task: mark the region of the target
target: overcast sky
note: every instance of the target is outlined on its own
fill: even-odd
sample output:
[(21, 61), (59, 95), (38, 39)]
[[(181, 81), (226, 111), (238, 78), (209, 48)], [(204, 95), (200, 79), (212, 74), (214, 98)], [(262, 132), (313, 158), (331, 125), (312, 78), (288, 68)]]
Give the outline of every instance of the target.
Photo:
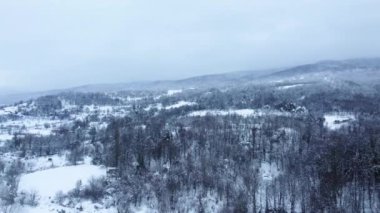
[(0, 88), (8, 87), (21, 89), (38, 90), (69, 87), (85, 84), (123, 82), (146, 80), (176, 79), (198, 75), (233, 71), (262, 69), (307, 63), (322, 60), (380, 56), (380, 0), (193, 0), (189, 1), (173, 0), (0, 0)]

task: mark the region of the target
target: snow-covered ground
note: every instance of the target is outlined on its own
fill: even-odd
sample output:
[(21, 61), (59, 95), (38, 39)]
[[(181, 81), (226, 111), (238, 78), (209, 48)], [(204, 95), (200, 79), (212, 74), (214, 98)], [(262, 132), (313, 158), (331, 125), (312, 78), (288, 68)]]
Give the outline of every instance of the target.
[(325, 114), (324, 117), (325, 120), (324, 125), (328, 128), (332, 130), (336, 130), (342, 128), (343, 126), (347, 126), (350, 122), (355, 120), (355, 116), (353, 114), (347, 113), (332, 113), (328, 114)]
[(223, 116), (232, 115), (236, 115), (244, 117), (262, 116), (266, 115), (285, 116), (291, 115), (289, 113), (273, 110), (252, 109), (231, 109), (229, 110), (205, 110), (195, 111), (188, 114), (188, 116), (197, 116), (202, 117), (207, 115), (211, 115), (218, 116), (216, 115)]
[[(129, 96), (126, 98), (122, 98), (123, 101), (126, 102), (132, 102), (139, 101), (144, 99), (144, 97), (129, 97)], [(120, 97), (118, 98), (122, 99)]]
[(170, 96), (180, 93), (184, 92), (183, 91), (182, 89), (177, 89), (179, 90), (169, 90), (167, 91), (167, 95)]
[(57, 127), (66, 122), (66, 121), (50, 119), (48, 118), (26, 117), (23, 117), (23, 119), (15, 120), (10, 120), (0, 123), (0, 134), (3, 135), (13, 135), (13, 133), (27, 133), (37, 135), (46, 136), (52, 134), (53, 128)]
[(79, 113), (71, 115), (71, 119), (78, 120), (84, 120), (89, 116), (93, 115), (97, 115), (99, 119), (101, 119), (108, 116), (121, 117), (125, 116), (129, 113), (129, 109), (128, 111), (129, 106), (117, 106), (105, 105), (101, 106), (93, 105), (87, 105), (83, 106), (83, 111)]
[(4, 109), (0, 109), (0, 116), (3, 115), (7, 115), (16, 113), (18, 111), (18, 107), (16, 106), (9, 106), (7, 107), (2, 108)]
[[(78, 212), (85, 213), (117, 213), (117, 211), (115, 207), (105, 208), (99, 204), (93, 203), (90, 201), (84, 201), (79, 204), (78, 204), (76, 208), (69, 208), (60, 206), (53, 203), (52, 203), (48, 205), (39, 205), (35, 207), (24, 206), (20, 206), (14, 207), (12, 212), (23, 213), (56, 213), (60, 212), (69, 213), (80, 213)], [(146, 213), (150, 211), (148, 211), (143, 212)]]
[(70, 101), (66, 101), (65, 99), (60, 99), (60, 100), (62, 104), (62, 110), (70, 110), (68, 111), (78, 108), (78, 106), (69, 102)]
[(0, 142), (5, 142), (3, 141), (11, 140), (13, 137), (13, 135), (6, 133), (0, 133)]
[[(18, 191), (19, 193), (24, 192), (36, 192), (40, 198), (39, 201), (39, 205), (35, 207), (25, 206), (20, 208), (18, 212), (29, 213), (39, 212), (40, 213), (55, 212), (60, 209), (64, 209), (64, 208), (52, 202), (58, 192), (66, 193), (75, 188), (77, 182), (81, 181), (83, 185), (87, 184), (89, 180), (93, 177), (97, 178), (106, 175), (106, 169), (103, 167), (93, 165), (83, 164), (85, 165), (69, 166), (56, 168), (44, 170), (22, 175), (20, 181)], [(83, 211), (81, 212), (94, 212), (93, 204), (89, 203), (82, 203)], [(69, 210), (65, 212), (78, 212), (75, 210)]]
[(293, 84), (291, 85), (286, 85), (277, 87), (277, 89), (282, 90), (290, 89), (293, 88), (302, 86), (305, 84)]
[(275, 179), (275, 178), (279, 176), (280, 172), (280, 171), (275, 163), (262, 162), (260, 168), (260, 174), (263, 181), (271, 181)]
[(35, 172), (23, 175), (21, 177), (19, 185), (19, 192), (24, 191), (31, 191), (35, 190), (41, 197), (41, 199), (47, 198), (49, 199), (54, 197), (57, 192), (61, 191), (65, 193), (75, 188), (77, 181), (81, 180), (83, 184), (86, 184), (91, 177), (98, 177), (106, 175), (106, 169), (98, 166), (92, 165), (79, 165), (75, 166), (69, 166), (50, 169)]
[(49, 156), (35, 157), (24, 159), (26, 158), (21, 159), (21, 161), (25, 164), (26, 172), (32, 172), (47, 169), (53, 168), (60, 167), (64, 166), (68, 164), (68, 162), (66, 159), (66, 155), (62, 154), (64, 155), (55, 155)]
[(148, 111), (154, 109), (161, 110), (163, 107), (164, 106), (160, 103), (156, 103), (158, 104), (154, 104), (150, 105), (144, 109), (144, 110)]
[(103, 129), (107, 128), (108, 124), (109, 123), (103, 122), (90, 122), (89, 125), (91, 127), (93, 127), (97, 129), (97, 130), (102, 129)]
[(161, 103), (158, 103), (147, 106), (144, 110), (148, 111), (154, 109), (160, 110), (164, 109), (169, 110), (186, 106), (193, 106), (198, 104), (195, 102), (184, 101), (182, 100), (183, 101), (178, 101), (177, 103), (167, 106), (164, 107)]
[(182, 101), (180, 101), (175, 104), (167, 106), (164, 108), (168, 110), (178, 108), (185, 106), (192, 106), (198, 104), (194, 102)]
[[(57, 116), (45, 115), (41, 115), (37, 113), (29, 113), (36, 108), (34, 101), (30, 102), (26, 102), (10, 106), (5, 106), (0, 108), (0, 146), (3, 146), (17, 134), (21, 137), (25, 134), (29, 134), (37, 136), (48, 136), (54, 134), (54, 132), (62, 126), (69, 127), (74, 124), (75, 121), (83, 121), (96, 118), (90, 123), (90, 127), (94, 127), (97, 129), (103, 129), (107, 127), (107, 123), (105, 122), (105, 118), (114, 117), (123, 117), (129, 113), (131, 107), (129, 104), (119, 105), (86, 105), (82, 106), (73, 104), (61, 98), (62, 109), (56, 110), (57, 115), (69, 113), (70, 116), (60, 120)], [(141, 98), (135, 99), (128, 99), (128, 101), (136, 100), (140, 100)]]
[(14, 104), (16, 105), (6, 106), (0, 107), (0, 116), (4, 116), (17, 114), (20, 112), (29, 112), (34, 109), (35, 109), (35, 103), (33, 102), (29, 103), (23, 102), (24, 103)]

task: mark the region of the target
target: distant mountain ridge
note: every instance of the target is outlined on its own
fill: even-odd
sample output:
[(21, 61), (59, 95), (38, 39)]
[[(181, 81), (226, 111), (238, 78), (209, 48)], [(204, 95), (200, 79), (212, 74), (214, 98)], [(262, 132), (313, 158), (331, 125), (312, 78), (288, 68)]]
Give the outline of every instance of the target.
[(304, 74), (329, 71), (330, 72), (336, 72), (347, 71), (363, 69), (380, 71), (380, 58), (368, 58), (364, 59), (353, 59), (338, 61), (328, 60), (330, 61), (322, 61), (312, 64), (308, 64), (294, 67), (290, 68), (274, 73), (268, 76), (280, 76), (289, 75)]
[(316, 63), (297, 66), (269, 74), (255, 79), (256, 82), (262, 82), (266, 83), (271, 82), (286, 82), (290, 83), (311, 82), (325, 82), (332, 85), (334, 84), (338, 85), (343, 82), (348, 82), (360, 84), (366, 84), (371, 85), (380, 83), (380, 58), (365, 58), (363, 59), (336, 60), (322, 61)]
[[(158, 90), (181, 89), (195, 88), (200, 89), (228, 87), (229, 86), (241, 86), (251, 84), (263, 84), (284, 81), (304, 81), (333, 80), (338, 79), (347, 80), (355, 82), (380, 81), (380, 58), (363, 58), (361, 59), (335, 60), (320, 61), (316, 63), (308, 64), (286, 68), (265, 70), (249, 71), (243, 71), (209, 75), (197, 76), (189, 78), (176, 80), (139, 82), (108, 84), (97, 84), (87, 85), (65, 89), (30, 93), (6, 94), (0, 94), (0, 104), (8, 104), (22, 100), (33, 98), (44, 95), (55, 94), (63, 92), (113, 92), (125, 90)], [(341, 73), (350, 73), (348, 75)]]
[(220, 87), (237, 83), (249, 79), (251, 80), (257, 77), (265, 75), (280, 70), (278, 69), (273, 69), (269, 70), (247, 71), (231, 72), (227, 73), (198, 76), (177, 80), (166, 80), (160, 81), (140, 82), (122, 83), (112, 84), (100, 84), (86, 85), (67, 89), (68, 91), (83, 92), (111, 92), (125, 90), (163, 90), (174, 89), (197, 88), (203, 88)]

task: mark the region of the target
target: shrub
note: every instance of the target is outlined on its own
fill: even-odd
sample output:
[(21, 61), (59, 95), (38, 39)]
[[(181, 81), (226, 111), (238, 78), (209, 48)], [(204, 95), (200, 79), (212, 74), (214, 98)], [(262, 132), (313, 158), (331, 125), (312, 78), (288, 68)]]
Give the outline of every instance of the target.
[(22, 205), (37, 206), (39, 202), (40, 198), (40, 197), (37, 192), (33, 190), (34, 191), (24, 192), (26, 191), (21, 192), (17, 198), (18, 202)]
[(69, 192), (69, 195), (76, 198), (79, 197), (80, 197), (82, 186), (82, 181), (80, 180), (78, 180), (76, 184), (76, 187), (72, 190)]
[(57, 192), (55, 196), (55, 200), (58, 204), (63, 205), (63, 203), (66, 197), (64, 193), (62, 191), (58, 191), (60, 192)]
[(105, 178), (92, 178), (88, 181), (90, 182), (85, 186), (83, 193), (83, 195), (85, 198), (89, 198), (95, 201), (98, 200), (104, 196), (106, 192), (106, 182)]

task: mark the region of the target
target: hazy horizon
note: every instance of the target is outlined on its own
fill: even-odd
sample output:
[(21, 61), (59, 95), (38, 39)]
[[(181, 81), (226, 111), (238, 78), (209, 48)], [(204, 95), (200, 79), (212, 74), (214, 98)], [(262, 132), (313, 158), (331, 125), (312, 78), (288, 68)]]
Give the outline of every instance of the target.
[(348, 58), (336, 60), (337, 59), (329, 59), (314, 61), (306, 63), (289, 65), (280, 67), (272, 67), (254, 70), (255, 69), (249, 70), (236, 70), (224, 72), (210, 73), (206, 73), (198, 75), (194, 75), (180, 78), (182, 77), (171, 79), (156, 79), (146, 80), (124, 81), (106, 82), (84, 83), (75, 85), (71, 85), (62, 87), (57, 87), (42, 89), (25, 89), (14, 87), (0, 87), (0, 94), (7, 96), (8, 95), (23, 95), (29, 93), (44, 93), (44, 92), (65, 90), (79, 88), (88, 86), (105, 85), (111, 85), (136, 83), (168, 81), (177, 81), (200, 77), (216, 75), (231, 74), (237, 73), (248, 72), (256, 73), (263, 75), (270, 74), (274, 72), (279, 72), (284, 70), (290, 68), (301, 66), (309, 64), (313, 64), (328, 61), (340, 61), (362, 59), (380, 59), (380, 57), (360, 57), (356, 58)]
[(0, 88), (12, 91), (39, 91), (66, 88), (90, 84), (182, 79), (195, 76), (249, 70), (259, 70), (290, 66), (326, 60), (338, 60), (351, 58), (380, 57), (380, 23), (379, 2), (374, 0), (348, 1), (289, 0), (278, 2), (274, 0), (262, 1), (236, 1), (220, 0), (181, 2), (170, 0), (156, 2), (146, 1), (96, 0), (62, 1), (58, 0), (50, 1), (37, 0), (25, 1), (10, 1), (0, 0), (0, 27), (3, 31), (0, 35)]

